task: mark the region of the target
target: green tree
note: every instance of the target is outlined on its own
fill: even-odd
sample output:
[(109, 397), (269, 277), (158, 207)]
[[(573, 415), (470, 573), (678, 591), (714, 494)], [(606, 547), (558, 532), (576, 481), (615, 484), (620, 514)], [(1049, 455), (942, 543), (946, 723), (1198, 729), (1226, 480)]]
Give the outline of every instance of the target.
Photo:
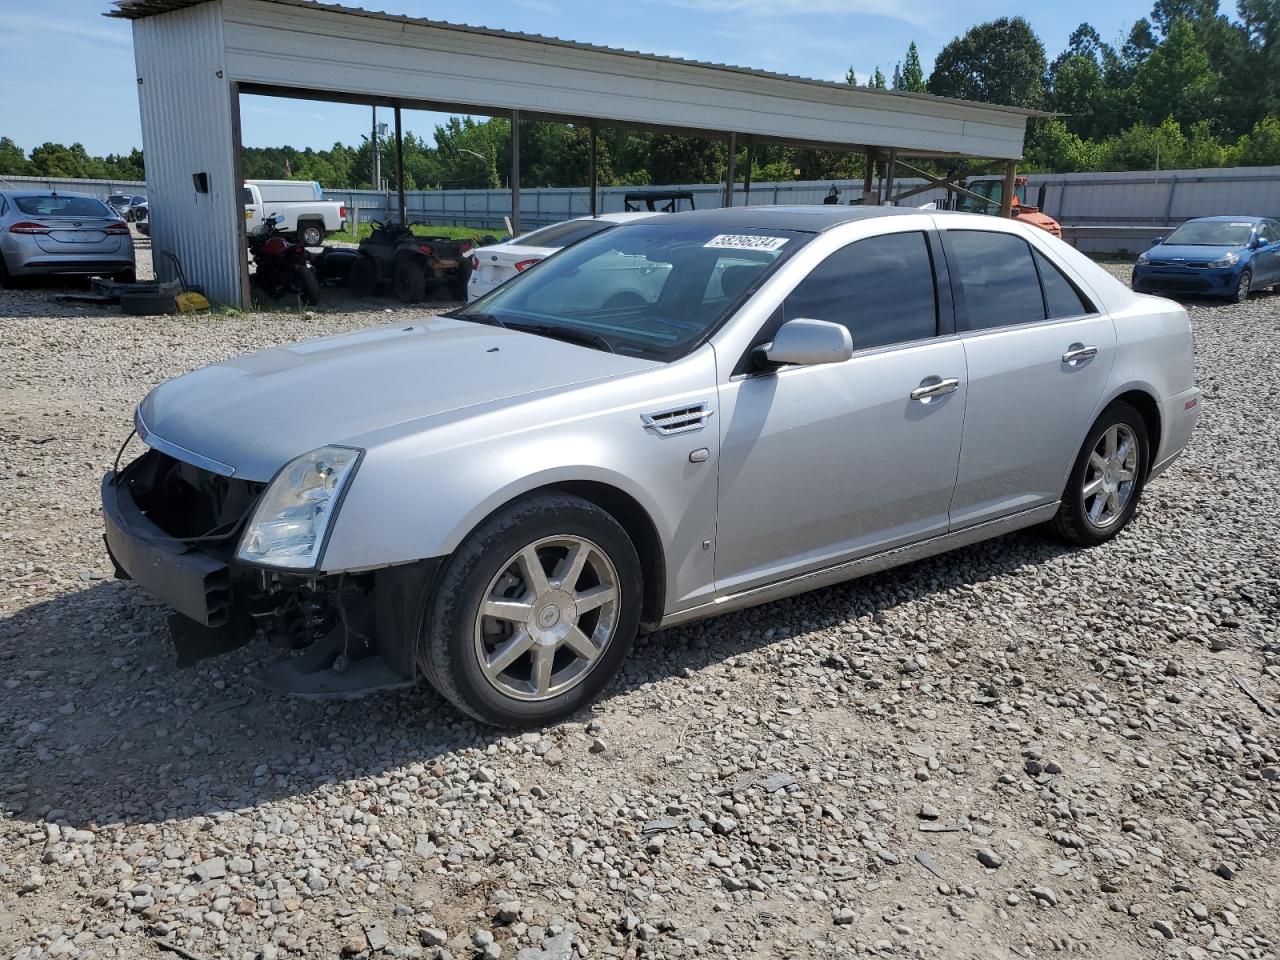
[(1101, 170), (1147, 170), (1177, 168), (1183, 164), (1187, 149), (1187, 141), (1179, 125), (1171, 118), (1167, 118), (1161, 124), (1154, 126), (1138, 122), (1101, 145), (1099, 161)]
[(871, 89), (881, 90), (886, 89), (886, 78), (877, 64), (874, 74), (868, 86)]
[(971, 28), (963, 35), (952, 40), (941, 50), (927, 84), (928, 91), (936, 95), (1015, 106), (1040, 107), (1045, 104), (1043, 81), (1046, 70), (1046, 59), (1043, 45), (1022, 17), (997, 19)]
[(1272, 116), (1268, 116), (1259, 121), (1248, 134), (1242, 135), (1229, 152), (1229, 162), (1235, 165), (1248, 166), (1267, 166), (1280, 164), (1280, 120)]
[(0, 137), (0, 174), (7, 174), (13, 176), (24, 176), (29, 175), (31, 166), (23, 150), (10, 137)]
[(926, 86), (916, 43), (913, 39), (909, 45), (901, 70), (899, 83), (895, 84), (895, 88), (910, 92), (925, 92)]
[(1213, 69), (1189, 21), (1180, 18), (1173, 21), (1165, 38), (1137, 69), (1134, 79), (1134, 87), (1140, 107), (1140, 119), (1156, 125), (1169, 116), (1187, 126), (1210, 115), (1215, 108), (1217, 91), (1221, 78)]
[(1100, 148), (1094, 142), (1084, 139), (1069, 129), (1066, 123), (1057, 118), (1044, 118), (1033, 121), (1028, 132), (1023, 168), (1037, 172), (1079, 172), (1097, 169)]

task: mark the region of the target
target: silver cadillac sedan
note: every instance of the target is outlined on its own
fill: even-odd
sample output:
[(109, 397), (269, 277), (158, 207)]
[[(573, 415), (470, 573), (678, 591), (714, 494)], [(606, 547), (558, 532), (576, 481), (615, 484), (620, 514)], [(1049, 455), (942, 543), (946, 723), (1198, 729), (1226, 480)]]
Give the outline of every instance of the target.
[(574, 244), (455, 313), (243, 356), (159, 385), (136, 408), (135, 429), (146, 451), (102, 481), (106, 541), (120, 577), (131, 577), (172, 607), (171, 632), (182, 663), (262, 639), (289, 652), (261, 672), (263, 684), (304, 696), (339, 696), (427, 680), (460, 709), (489, 724), (542, 725), (580, 709), (611, 682), (640, 629), (657, 629), (824, 586), (1041, 523), (1076, 545), (1093, 546), (1117, 536), (1133, 518), (1143, 489), (1185, 448), (1198, 412), (1188, 315), (1174, 302), (1134, 293), (1070, 247), (1040, 231), (993, 217), (899, 209), (817, 206), (694, 211), (621, 226)]

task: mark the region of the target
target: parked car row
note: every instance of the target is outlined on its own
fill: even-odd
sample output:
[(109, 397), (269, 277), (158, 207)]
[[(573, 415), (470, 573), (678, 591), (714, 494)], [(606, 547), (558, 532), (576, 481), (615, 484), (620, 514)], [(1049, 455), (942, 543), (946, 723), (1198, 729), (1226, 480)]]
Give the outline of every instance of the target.
[(176, 610), (169, 623), (182, 658), (218, 655), (261, 636), (310, 649), (266, 674), (280, 690), (330, 696), (426, 680), (462, 710), (490, 724), (533, 727), (570, 715), (594, 699), (618, 672), (638, 631), (681, 623), (849, 579), (1039, 523), (1085, 547), (1112, 539), (1132, 521), (1143, 491), (1185, 448), (1199, 411), (1188, 314), (1177, 302), (1135, 294), (1082, 254), (1043, 231), (1005, 218), (901, 209), (816, 206), (735, 208), (667, 214), (609, 226), (535, 263), (455, 312), (219, 362), (156, 387), (136, 408), (135, 427), (147, 450), (101, 483), (106, 542), (120, 577), (131, 577)]

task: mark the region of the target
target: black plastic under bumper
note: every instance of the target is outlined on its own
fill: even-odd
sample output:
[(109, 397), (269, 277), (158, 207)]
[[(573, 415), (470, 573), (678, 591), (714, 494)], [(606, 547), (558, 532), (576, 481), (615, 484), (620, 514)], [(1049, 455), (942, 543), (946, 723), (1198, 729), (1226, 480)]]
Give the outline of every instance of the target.
[(169, 536), (149, 519), (135, 503), (126, 483), (116, 483), (116, 473), (110, 472), (104, 476), (101, 487), (106, 545), (115, 564), (150, 593), (183, 615), (206, 627), (221, 628), (228, 625), (232, 596), (228, 564)]

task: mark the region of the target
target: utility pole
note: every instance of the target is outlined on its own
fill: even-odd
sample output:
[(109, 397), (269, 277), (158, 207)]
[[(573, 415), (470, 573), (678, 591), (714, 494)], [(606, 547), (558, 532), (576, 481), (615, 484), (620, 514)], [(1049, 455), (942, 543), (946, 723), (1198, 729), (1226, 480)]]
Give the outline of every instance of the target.
[(372, 189), (376, 191), (381, 190), (381, 175), (380, 148), (378, 140), (378, 127), (376, 106), (372, 106), (371, 142), (372, 156)]

